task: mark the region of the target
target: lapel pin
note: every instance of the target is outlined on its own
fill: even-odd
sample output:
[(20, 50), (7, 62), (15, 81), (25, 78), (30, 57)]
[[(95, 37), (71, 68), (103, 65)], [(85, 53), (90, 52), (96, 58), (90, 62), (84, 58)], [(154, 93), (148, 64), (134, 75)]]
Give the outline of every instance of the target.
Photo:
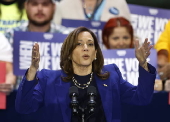
[(103, 86), (107, 87), (106, 83), (105, 85), (104, 83)]

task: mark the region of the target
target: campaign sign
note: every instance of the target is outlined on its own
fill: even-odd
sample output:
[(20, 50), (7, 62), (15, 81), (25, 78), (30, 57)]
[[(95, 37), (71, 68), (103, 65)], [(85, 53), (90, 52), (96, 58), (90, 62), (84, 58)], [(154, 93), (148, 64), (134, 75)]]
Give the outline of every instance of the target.
[(20, 32), (16, 31), (15, 33), (14, 31), (14, 49), (13, 53), (14, 73), (16, 75), (24, 75), (25, 71), (30, 67), (31, 63), (32, 49), (35, 42), (37, 42), (39, 45), (40, 49), (39, 49), (41, 57), (40, 56), (40, 61), (39, 70), (44, 69), (48, 69), (55, 70), (59, 69), (60, 56), (60, 52), (62, 44), (67, 35), (65, 35), (58, 33), (53, 33), (55, 34), (50, 33), (32, 32)]
[[(133, 49), (126, 49), (124, 50), (104, 50), (102, 51), (104, 56), (104, 61), (105, 65), (107, 64), (111, 64), (115, 63), (118, 67), (120, 71), (122, 74), (123, 79), (128, 81), (129, 82), (134, 85), (138, 85), (138, 79), (139, 73), (138, 71), (139, 65), (138, 61), (135, 56), (135, 50)], [(157, 67), (157, 55), (156, 50), (152, 49), (151, 52), (150, 56), (147, 59), (148, 62), (155, 67)]]
[(155, 8), (151, 7), (142, 6), (130, 4), (128, 4), (131, 14), (131, 21), (136, 34), (140, 39), (140, 40), (144, 41), (145, 38), (148, 38), (151, 42), (151, 44), (155, 44), (157, 41), (161, 33), (165, 28), (165, 25), (168, 21), (170, 17), (170, 10), (166, 9)]

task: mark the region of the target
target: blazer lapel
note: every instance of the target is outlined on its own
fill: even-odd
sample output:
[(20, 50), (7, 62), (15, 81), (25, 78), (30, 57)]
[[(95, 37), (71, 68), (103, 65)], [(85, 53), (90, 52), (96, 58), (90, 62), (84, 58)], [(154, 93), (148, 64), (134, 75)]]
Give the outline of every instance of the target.
[[(62, 81), (61, 77), (60, 79), (57, 80), (61, 80), (60, 81), (59, 85), (58, 83), (55, 84), (56, 88), (56, 92), (58, 97), (58, 99), (60, 106), (63, 117), (64, 122), (70, 122), (71, 118), (71, 109), (69, 105), (70, 104), (69, 91), (70, 86), (70, 82), (66, 82)], [(63, 75), (61, 72), (61, 76), (64, 76), (65, 74)]]
[(112, 120), (112, 103), (113, 105), (112, 100), (112, 95), (109, 78), (106, 80), (102, 80), (98, 77), (97, 76), (96, 74), (95, 76), (95, 80), (98, 87), (98, 90), (100, 94), (103, 107), (106, 118), (108, 122), (111, 122)]

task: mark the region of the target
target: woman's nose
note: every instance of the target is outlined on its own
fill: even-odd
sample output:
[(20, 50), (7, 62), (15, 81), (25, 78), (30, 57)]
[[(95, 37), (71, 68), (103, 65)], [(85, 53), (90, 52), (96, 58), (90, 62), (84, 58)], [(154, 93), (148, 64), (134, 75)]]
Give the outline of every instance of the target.
[(124, 47), (124, 41), (123, 40), (119, 40), (119, 46), (120, 48)]
[(89, 50), (88, 49), (88, 48), (87, 44), (84, 44), (83, 49), (85, 51)]
[(123, 45), (124, 43), (124, 41), (123, 40), (119, 40), (119, 45)]

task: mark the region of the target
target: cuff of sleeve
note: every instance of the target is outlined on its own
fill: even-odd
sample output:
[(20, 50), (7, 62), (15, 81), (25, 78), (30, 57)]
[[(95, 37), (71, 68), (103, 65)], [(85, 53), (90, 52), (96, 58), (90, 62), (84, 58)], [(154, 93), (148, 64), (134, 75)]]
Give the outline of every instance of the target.
[[(29, 81), (26, 79), (26, 75), (28, 71), (29, 70), (27, 70), (23, 78), (22, 83), (22, 87), (23, 91), (22, 89), (23, 93), (26, 92), (27, 92), (31, 89), (35, 87), (34, 86), (38, 83), (38, 78), (33, 79), (35, 80)], [(37, 74), (36, 75), (37, 77)]]
[(156, 71), (155, 66), (154, 68), (151, 64), (147, 63), (149, 71), (149, 72), (144, 69), (144, 68), (139, 65), (139, 71), (145, 72), (144, 71), (152, 74), (156, 74)]

